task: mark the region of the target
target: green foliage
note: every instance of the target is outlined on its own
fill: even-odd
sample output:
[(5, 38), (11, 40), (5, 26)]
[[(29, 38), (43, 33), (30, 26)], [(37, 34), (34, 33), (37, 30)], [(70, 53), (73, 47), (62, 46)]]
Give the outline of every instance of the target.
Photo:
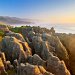
[(4, 36), (4, 33), (1, 29), (0, 32), (0, 36)]
[(22, 29), (25, 28), (30, 28), (30, 26), (23, 26), (19, 27), (12, 27), (8, 29), (16, 33), (21, 33)]
[(16, 27), (14, 28), (10, 28), (10, 30), (16, 33), (20, 33), (21, 28), (20, 27)]

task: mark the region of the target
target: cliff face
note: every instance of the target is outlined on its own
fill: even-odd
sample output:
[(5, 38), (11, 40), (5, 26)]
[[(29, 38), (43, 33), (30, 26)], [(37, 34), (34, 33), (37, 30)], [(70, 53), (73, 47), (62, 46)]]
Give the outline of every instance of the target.
[(74, 75), (75, 75), (75, 63), (74, 65), (75, 61), (75, 44), (74, 46), (75, 42), (75, 35), (71, 34), (67, 35), (68, 34), (61, 34), (63, 35), (58, 35), (61, 41), (64, 45), (66, 48), (68, 52), (69, 56), (70, 67), (69, 67), (71, 71), (73, 74)]
[[(21, 34), (19, 33), (15, 33), (11, 31), (10, 30), (7, 34), (6, 32), (5, 35), (1, 41), (0, 59), (0, 75), (3, 75), (4, 72), (5, 75), (9, 74), (8, 75), (12, 74), (19, 75), (71, 75), (73, 72), (73, 75), (74, 75), (74, 66), (75, 66), (73, 62), (74, 62), (74, 45), (72, 46), (70, 45), (75, 43), (74, 42), (73, 40), (75, 39), (71, 39), (71, 41), (66, 40), (66, 41), (61, 38), (61, 36), (56, 35), (56, 34), (53, 28), (50, 29), (52, 30), (47, 30), (42, 28), (42, 29), (41, 31), (41, 27), (38, 33), (35, 28), (36, 27), (32, 28), (34, 27), (29, 27), (27, 28), (22, 28), (21, 30)], [(37, 30), (39, 29), (38, 27)], [(68, 42), (68, 46), (67, 44)]]

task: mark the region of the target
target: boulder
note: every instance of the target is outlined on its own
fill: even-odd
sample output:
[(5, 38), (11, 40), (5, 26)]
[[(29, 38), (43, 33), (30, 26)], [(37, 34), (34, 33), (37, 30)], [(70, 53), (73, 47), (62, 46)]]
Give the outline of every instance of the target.
[(60, 61), (58, 57), (54, 56), (53, 56), (49, 57), (49, 59), (47, 61), (47, 69), (50, 73), (51, 72), (56, 75), (71, 75), (69, 71), (68, 71), (64, 62), (65, 61)]
[(42, 45), (41, 54), (42, 59), (46, 61), (51, 55), (51, 52), (49, 50), (48, 43), (46, 41), (42, 41)]
[(32, 51), (27, 42), (19, 42), (22, 44), (23, 48), (27, 55), (27, 56), (32, 55)]
[(37, 54), (34, 54), (33, 57), (33, 64), (36, 65), (40, 65), (44, 67), (46, 67), (46, 61), (42, 60)]
[(42, 65), (40, 66), (46, 67), (46, 61), (42, 60), (37, 54), (32, 55), (34, 56), (29, 56), (28, 59), (28, 63), (35, 65)]
[(42, 44), (40, 43), (42, 42), (42, 38), (39, 36), (33, 36), (32, 40), (32, 44), (33, 44), (35, 50), (35, 54), (38, 54), (40, 57), (41, 54), (42, 45), (41, 47)]
[(34, 31), (30, 31), (28, 34), (28, 38), (30, 42), (31, 41), (32, 43), (32, 39), (35, 34), (35, 32)]
[(48, 34), (44, 34), (44, 36), (42, 36), (43, 40), (48, 41), (49, 45), (55, 48), (55, 53), (61, 60), (68, 61), (69, 60), (69, 56), (67, 51), (65, 47), (63, 45), (58, 37), (53, 35)]
[(5, 54), (8, 61), (9, 59), (11, 62), (16, 59), (20, 60), (18, 61), (23, 61), (24, 62), (26, 58), (26, 54), (23, 49), (23, 47), (21, 43), (19, 43), (19, 40), (14, 37), (10, 36), (5, 36), (2, 41), (2, 50)]
[(38, 66), (30, 65), (31, 64), (26, 64), (25, 67), (21, 67), (23, 68), (19, 67), (21, 68), (20, 73), (20, 74), (25, 75), (37, 75), (42, 74), (39, 69)]
[(25, 42), (25, 40), (21, 34), (19, 33), (10, 32), (5, 34), (7, 35), (5, 36), (10, 36), (14, 37), (23, 42)]
[(26, 63), (26, 65), (22, 64), (21, 64), (19, 69), (20, 69), (19, 73), (23, 75), (53, 75), (53, 74), (49, 72), (49, 73), (41, 66), (33, 65)]
[(38, 67), (40, 71), (43, 75), (55, 75), (51, 73), (46, 71), (44, 68), (45, 67), (39, 66)]
[(19, 64), (17, 59), (15, 59), (13, 63), (14, 68), (17, 69), (18, 64)]

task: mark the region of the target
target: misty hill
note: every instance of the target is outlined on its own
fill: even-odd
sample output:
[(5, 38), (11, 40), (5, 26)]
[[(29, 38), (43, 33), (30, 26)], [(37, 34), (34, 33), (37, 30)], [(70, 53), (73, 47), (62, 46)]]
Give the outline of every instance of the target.
[(0, 22), (8, 24), (33, 24), (34, 23), (32, 19), (23, 19), (15, 17), (4, 16), (0, 16)]

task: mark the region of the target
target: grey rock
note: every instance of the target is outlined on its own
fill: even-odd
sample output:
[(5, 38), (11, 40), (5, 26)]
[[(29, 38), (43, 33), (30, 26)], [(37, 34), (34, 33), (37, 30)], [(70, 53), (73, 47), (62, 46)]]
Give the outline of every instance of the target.
[(10, 32), (5, 34), (7, 35), (5, 36), (10, 36), (14, 37), (23, 42), (25, 42), (25, 40), (21, 34), (19, 33)]
[(69, 56), (67, 51), (65, 47), (63, 45), (58, 37), (53, 35), (47, 34), (45, 34), (44, 37), (41, 37), (46, 40), (44, 41), (48, 41), (49, 45), (50, 45), (55, 48), (55, 53), (60, 59), (65, 61), (69, 60)]
[(41, 50), (42, 46), (41, 48), (42, 43), (41, 45), (42, 39), (42, 38), (38, 36), (33, 36), (32, 42), (35, 50), (35, 54), (38, 54), (40, 57), (41, 53)]
[(23, 47), (21, 43), (19, 43), (19, 40), (14, 37), (10, 36), (5, 36), (2, 41), (2, 50), (5, 54), (8, 61), (9, 59), (11, 62), (16, 59), (18, 59), (20, 61), (25, 61), (26, 55), (26, 54), (23, 49)]
[(68, 71), (64, 62), (65, 61), (60, 61), (58, 57), (54, 56), (53, 56), (49, 57), (49, 59), (47, 61), (47, 70), (51, 72), (56, 75), (71, 75), (69, 71)]
[(28, 59), (28, 63), (35, 65), (42, 65), (40, 66), (46, 67), (46, 61), (42, 60), (37, 54), (32, 55), (34, 56), (29, 56)]

